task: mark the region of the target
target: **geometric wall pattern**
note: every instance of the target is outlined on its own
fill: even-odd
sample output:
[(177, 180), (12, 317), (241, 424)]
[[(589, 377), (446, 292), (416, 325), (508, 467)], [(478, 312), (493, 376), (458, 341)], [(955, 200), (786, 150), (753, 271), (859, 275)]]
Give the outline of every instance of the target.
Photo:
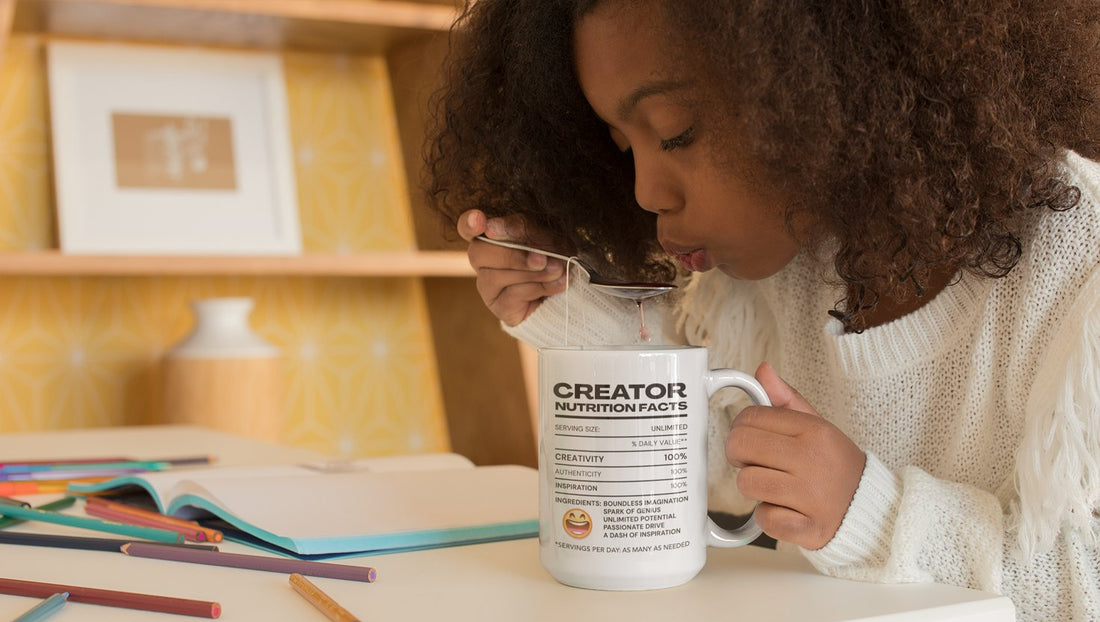
[[(414, 278), (228, 276), (218, 277), (0, 277), (0, 432), (153, 423), (161, 420), (159, 363), (164, 354), (192, 328), (189, 300), (218, 296), (250, 296), (257, 302), (251, 316), (254, 330), (283, 351), (282, 441), (345, 457), (448, 450), (449, 445), (421, 280)], [(307, 251), (343, 252), (414, 249), (414, 236), (385, 61), (379, 57), (283, 52), (303, 244)], [(56, 248), (44, 49), (43, 40), (33, 36), (12, 36), (0, 65), (0, 252)]]

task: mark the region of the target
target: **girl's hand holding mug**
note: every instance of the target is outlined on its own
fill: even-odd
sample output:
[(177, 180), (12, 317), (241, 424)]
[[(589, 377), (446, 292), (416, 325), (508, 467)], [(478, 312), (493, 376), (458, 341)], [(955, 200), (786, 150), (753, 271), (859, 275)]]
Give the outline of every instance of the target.
[(756, 511), (756, 521), (768, 536), (812, 550), (822, 548), (832, 539), (842, 522), (861, 479), (866, 459), (864, 452), (838, 428), (824, 419), (798, 392), (781, 379), (771, 366), (764, 362), (754, 375), (771, 398), (772, 406), (748, 406), (736, 417), (727, 438), (726, 457), (732, 465), (741, 468), (737, 482), (742, 495), (761, 502)]
[(565, 267), (564, 262), (540, 254), (501, 247), (475, 240), (476, 236), (485, 234), (488, 238), (533, 243), (537, 241), (529, 239), (531, 232), (518, 218), (489, 218), (479, 210), (469, 210), (459, 217), (457, 227), (459, 235), (470, 243), (467, 253), (471, 265), (477, 273), (476, 282), (477, 289), (484, 303), (494, 315), (508, 326), (518, 325), (531, 314), (546, 297), (566, 290)]

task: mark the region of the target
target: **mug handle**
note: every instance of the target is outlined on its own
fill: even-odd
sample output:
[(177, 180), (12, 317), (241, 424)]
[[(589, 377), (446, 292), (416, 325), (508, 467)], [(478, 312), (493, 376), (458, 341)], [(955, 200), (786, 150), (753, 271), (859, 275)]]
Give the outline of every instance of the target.
[[(707, 373), (704, 380), (708, 399), (719, 389), (729, 387), (738, 388), (744, 391), (756, 405), (770, 406), (771, 402), (763, 388), (755, 378), (746, 373), (730, 369), (713, 369)], [(708, 545), (722, 548), (737, 547), (751, 543), (763, 533), (755, 522), (755, 509), (744, 524), (733, 530), (726, 530), (717, 525), (708, 516)]]

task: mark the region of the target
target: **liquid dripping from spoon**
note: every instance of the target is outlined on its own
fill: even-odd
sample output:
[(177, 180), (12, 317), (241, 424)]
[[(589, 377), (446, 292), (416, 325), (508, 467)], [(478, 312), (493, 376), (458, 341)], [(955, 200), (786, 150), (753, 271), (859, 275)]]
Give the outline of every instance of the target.
[(638, 336), (641, 341), (647, 343), (651, 341), (651, 336), (645, 324), (645, 317), (644, 313), (643, 300), (639, 299), (636, 302), (638, 312), (639, 324), (639, 331)]

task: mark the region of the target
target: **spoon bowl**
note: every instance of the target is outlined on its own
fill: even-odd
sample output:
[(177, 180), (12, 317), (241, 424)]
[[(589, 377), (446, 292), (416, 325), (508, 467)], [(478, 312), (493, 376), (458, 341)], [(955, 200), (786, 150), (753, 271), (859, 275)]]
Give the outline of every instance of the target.
[(643, 300), (663, 294), (675, 289), (677, 285), (666, 283), (628, 282), (609, 279), (600, 275), (589, 265), (576, 257), (570, 257), (553, 252), (509, 241), (492, 239), (480, 234), (476, 239), (499, 246), (513, 249), (536, 253), (564, 261), (568, 265), (571, 261), (587, 274), (591, 286), (604, 294), (615, 297), (629, 299), (639, 303)]

